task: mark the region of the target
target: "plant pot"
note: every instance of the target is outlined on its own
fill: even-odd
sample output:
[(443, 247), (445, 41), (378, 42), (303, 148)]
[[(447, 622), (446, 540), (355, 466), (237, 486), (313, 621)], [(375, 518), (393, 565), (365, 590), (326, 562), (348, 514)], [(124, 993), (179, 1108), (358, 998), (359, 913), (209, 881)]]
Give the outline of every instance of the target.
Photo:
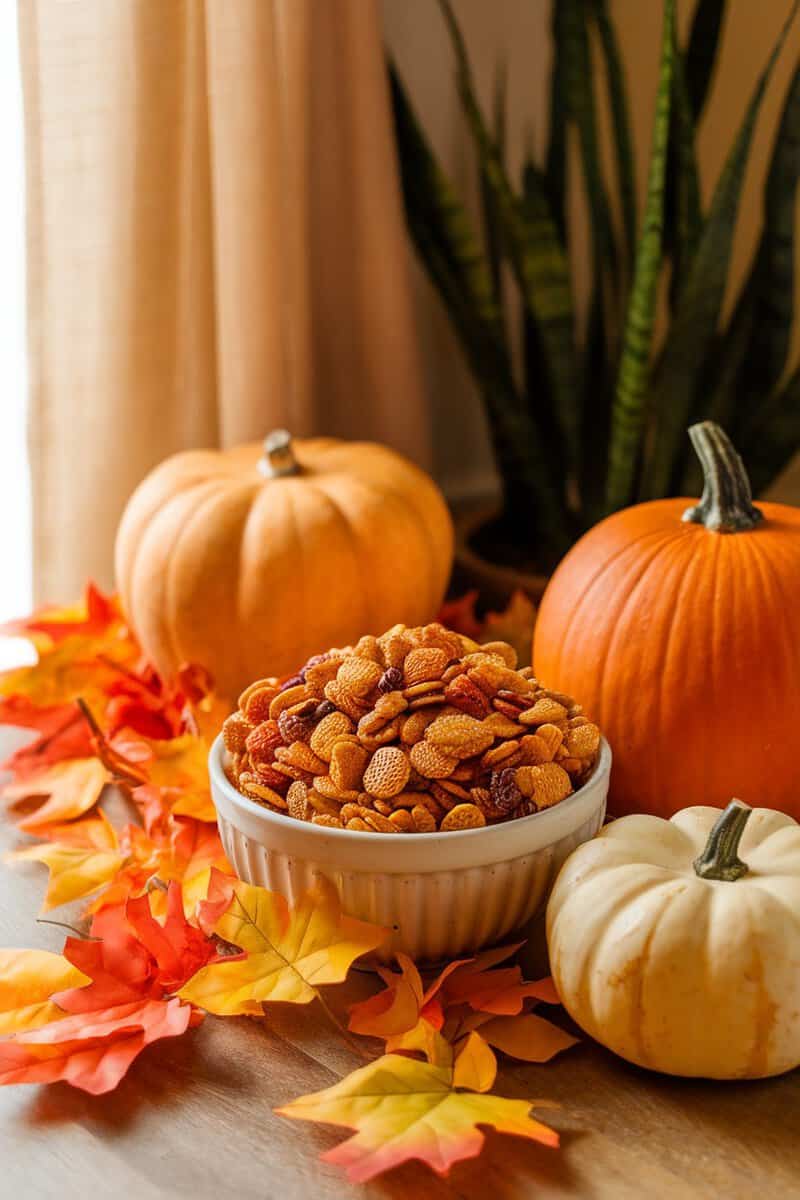
[(494, 562), (482, 554), (475, 546), (476, 535), (500, 514), (496, 507), (488, 505), (467, 510), (454, 516), (456, 542), (452, 587), (457, 594), (473, 589), (478, 589), (481, 607), (497, 611), (504, 610), (515, 591), (521, 590), (538, 606), (549, 579), (549, 575)]

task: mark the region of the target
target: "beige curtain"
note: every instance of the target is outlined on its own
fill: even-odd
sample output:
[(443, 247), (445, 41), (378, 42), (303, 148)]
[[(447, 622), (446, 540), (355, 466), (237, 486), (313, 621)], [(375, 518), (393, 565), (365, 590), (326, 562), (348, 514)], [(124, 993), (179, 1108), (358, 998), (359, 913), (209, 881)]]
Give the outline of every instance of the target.
[(280, 423), (298, 434), (319, 433), (384, 440), (425, 465), (429, 440), (409, 300), (407, 263), (378, 15), (371, 0), (19, 0), (28, 169), (29, 301), (35, 588), (39, 599), (70, 598), (88, 575), (109, 586), (114, 531), (127, 496), (154, 462), (183, 447), (253, 440)]

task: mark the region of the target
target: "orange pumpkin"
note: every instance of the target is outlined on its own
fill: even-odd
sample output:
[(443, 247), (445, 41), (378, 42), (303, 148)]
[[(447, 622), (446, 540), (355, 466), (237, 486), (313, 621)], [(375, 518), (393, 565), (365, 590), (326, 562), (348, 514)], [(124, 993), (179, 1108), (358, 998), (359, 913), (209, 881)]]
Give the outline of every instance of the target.
[(724, 807), (732, 795), (800, 817), (798, 714), (800, 710), (800, 510), (773, 503), (752, 506), (749, 482), (740, 459), (720, 427), (706, 421), (689, 431), (704, 468), (705, 486), (700, 502), (687, 509), (687, 499), (658, 500), (615, 513), (587, 533), (562, 560), (544, 595), (534, 635), (534, 668), (547, 685), (577, 696), (608, 737), (615, 755), (608, 806), (617, 815), (643, 811), (667, 817), (686, 806), (703, 804)]
[(123, 515), (116, 541), (116, 576), (124, 607), (147, 655), (168, 679), (183, 662), (196, 662), (210, 669), (220, 694), (232, 700), (254, 677), (286, 674), (323, 646), (347, 644), (367, 632), (379, 633), (397, 621), (416, 626), (432, 619), (441, 603), (451, 568), (453, 536), (449, 512), (437, 487), (420, 469), (384, 446), (322, 438), (295, 442), (280, 430), (264, 442), (222, 451), (200, 450), (176, 454), (154, 469), (133, 494)]

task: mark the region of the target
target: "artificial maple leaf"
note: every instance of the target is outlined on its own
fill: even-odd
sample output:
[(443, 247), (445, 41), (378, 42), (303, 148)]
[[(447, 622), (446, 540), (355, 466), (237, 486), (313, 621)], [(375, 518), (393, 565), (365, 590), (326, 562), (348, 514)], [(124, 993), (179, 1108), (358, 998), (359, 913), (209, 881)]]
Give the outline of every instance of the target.
[(112, 881), (124, 862), (123, 856), (115, 849), (78, 846), (62, 842), (46, 842), (25, 848), (7, 855), (8, 861), (37, 861), (47, 866), (49, 873), (48, 884), (41, 910), (43, 914), (68, 902), (87, 897)]
[(147, 896), (129, 902), (123, 907), (105, 910), (93, 919), (90, 939), (67, 938), (63, 957), (79, 974), (65, 990), (56, 990), (49, 998), (63, 1015), (40, 1028), (15, 1034), (0, 1043), (0, 1084), (64, 1080), (95, 1095), (110, 1090), (118, 1083), (136, 1056), (153, 1040), (178, 1035), (202, 1019), (202, 1013), (169, 994), (216, 953), (214, 944), (184, 919), (179, 889), (174, 884), (164, 925), (153, 917)]
[[(404, 953), (397, 954), (399, 972), (380, 970), (386, 989), (352, 1007), (348, 1027), (354, 1032), (382, 1038), (388, 1051), (421, 1051), (430, 1060), (436, 1034), (441, 1031), (447, 1040), (458, 1045), (474, 1034), (472, 1045), (478, 1053), (478, 1038), (485, 1044), (479, 1049), (486, 1063), (494, 1058), (488, 1045), (527, 1061), (544, 1062), (575, 1043), (575, 1039), (542, 1018), (522, 1011), (529, 1000), (559, 1003), (550, 979), (525, 981), (518, 966), (497, 969), (497, 965), (519, 949), (519, 944), (485, 950), (471, 959), (451, 961), (425, 990), (415, 964)], [(520, 1022), (518, 1031), (512, 1026), (515, 1020)]]
[(536, 617), (536, 608), (525, 592), (518, 588), (513, 594), (505, 610), (497, 613), (491, 612), (486, 614), (481, 632), (478, 638), (479, 642), (496, 641), (505, 641), (515, 649), (520, 667), (529, 666), (531, 661), (531, 652), (533, 633)]
[(178, 1036), (203, 1016), (174, 998), (169, 1000), (138, 1000), (87, 1016), (83, 1014), (64, 1018), (0, 1041), (0, 1085), (23, 1083), (47, 1083), (62, 1080), (94, 1095), (105, 1093), (115, 1088), (136, 1057), (146, 1046), (159, 1039)]
[(3, 789), (3, 798), (12, 805), (34, 797), (47, 797), (46, 802), (18, 823), (21, 830), (34, 831), (42, 826), (79, 817), (95, 806), (111, 776), (98, 758), (80, 758), (58, 762), (18, 782), (6, 785)]
[(70, 636), (51, 647), (37, 646), (39, 661), (35, 664), (0, 673), (0, 694), (7, 696), (22, 696), (41, 706), (55, 706), (82, 698), (94, 709), (101, 711), (107, 699), (108, 689), (117, 677), (121, 666), (135, 661), (139, 655), (138, 647), (123, 631), (114, 629), (100, 636)]
[(125, 904), (102, 910), (92, 920), (89, 939), (67, 938), (63, 955), (90, 979), (89, 985), (57, 993), (52, 999), (68, 1013), (90, 1012), (129, 1003), (144, 998), (161, 998), (173, 992), (216, 954), (216, 944), (184, 918), (178, 885), (171, 885), (167, 893), (167, 912), (163, 924), (155, 918), (150, 894), (129, 900)]
[(224, 880), (224, 885), (232, 900), (213, 925), (215, 934), (244, 951), (243, 957), (215, 962), (202, 969), (179, 991), (180, 996), (218, 1015), (261, 1014), (263, 1001), (307, 1003), (316, 998), (318, 985), (344, 981), (354, 960), (383, 943), (387, 931), (342, 914), (336, 890), (323, 878), (290, 909), (286, 900), (276, 893), (238, 881)]
[(122, 622), (121, 613), (115, 596), (105, 596), (93, 582), (88, 581), (84, 602), (70, 607), (52, 607), (39, 609), (29, 617), (13, 620), (0, 626), (0, 636), (37, 637), (43, 636), (51, 643), (57, 643), (66, 637), (78, 635), (94, 636), (105, 632), (109, 627)]
[(424, 1061), (390, 1053), (356, 1071), (329, 1088), (301, 1098), (275, 1111), (290, 1118), (343, 1126), (357, 1131), (351, 1138), (322, 1155), (323, 1160), (344, 1167), (351, 1182), (363, 1182), (410, 1159), (419, 1159), (444, 1176), (455, 1162), (479, 1155), (485, 1139), (478, 1125), (488, 1125), (503, 1133), (515, 1134), (557, 1148), (559, 1134), (530, 1116), (531, 1107), (543, 1105), (543, 1101), (516, 1100), (458, 1089), (472, 1079), (485, 1086), (492, 1071), (476, 1061), (473, 1045), (457, 1056), (440, 1037), (435, 1062)]
[(534, 1013), (521, 1013), (515, 1016), (486, 1017), (482, 1013), (477, 1032), (470, 1032), (469, 1037), (478, 1037), (489, 1045), (518, 1060), (539, 1063), (547, 1062), (557, 1054), (577, 1044), (577, 1039), (558, 1027)]
[(34, 949), (0, 949), (0, 1035), (39, 1027), (63, 1016), (63, 1012), (49, 999), (54, 992), (88, 983), (89, 979), (62, 955)]
[(437, 620), (448, 628), (464, 636), (474, 639), (478, 639), (482, 631), (482, 624), (476, 615), (475, 608), (479, 594), (477, 589), (473, 589), (456, 599), (443, 603), (438, 613)]
[(79, 708), (74, 703), (45, 707), (36, 706), (26, 696), (0, 697), (0, 724), (22, 727), (36, 731), (38, 736), (15, 751), (0, 766), (0, 771), (9, 771), (19, 780), (39, 771), (50, 764), (72, 758), (87, 757), (92, 753), (90, 731)]
[(216, 812), (211, 798), (207, 764), (208, 748), (203, 738), (193, 734), (185, 734), (169, 740), (132, 739), (124, 733), (110, 744), (128, 763), (133, 764), (142, 784), (160, 789), (163, 802), (172, 813), (211, 823), (216, 821)]

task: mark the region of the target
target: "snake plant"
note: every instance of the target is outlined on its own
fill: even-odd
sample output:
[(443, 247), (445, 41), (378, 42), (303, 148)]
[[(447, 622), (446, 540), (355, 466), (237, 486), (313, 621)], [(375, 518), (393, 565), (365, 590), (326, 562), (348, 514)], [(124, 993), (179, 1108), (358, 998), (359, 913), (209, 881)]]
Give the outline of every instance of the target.
[[(624, 69), (607, 0), (553, 0), (549, 143), (542, 163), (527, 155), (518, 178), (511, 174), (505, 157), (505, 75), (499, 72), (491, 113), (485, 112), (476, 92), (468, 51), (450, 0), (438, 0), (454, 54), (456, 87), (475, 152), (481, 199), (481, 220), (475, 223), (431, 149), (396, 67), (388, 64), (407, 222), (418, 253), (449, 314), (455, 333), (482, 395), (503, 490), (504, 512), (489, 541), (497, 555), (522, 547), (526, 560), (546, 569), (600, 516), (637, 501), (698, 490), (685, 431), (689, 424), (708, 417), (718, 421), (747, 452), (754, 490), (765, 488), (800, 446), (800, 372), (786, 369), (793, 317), (795, 198), (800, 170), (800, 65), (790, 79), (767, 173), (760, 240), (728, 321), (722, 320), (735, 224), (754, 128), (767, 84), (800, 1), (788, 4), (785, 24), (752, 93), (707, 207), (701, 203), (695, 136), (708, 99), (726, 7), (725, 0), (698, 0), (686, 46), (676, 40), (675, 0), (664, 0), (659, 74), (644, 212), (637, 214), (634, 153)], [(586, 328), (577, 327), (570, 253), (574, 226), (567, 218), (568, 189), (582, 185), (586, 193), (591, 275)], [(613, 139), (613, 172), (603, 169), (598, 132), (598, 106), (607, 103)], [(669, 314), (663, 337), (655, 331), (658, 296), (667, 280)], [(572, 179), (566, 147), (571, 135), (578, 146), (579, 178)], [(593, 73), (597, 56), (603, 57), (605, 95)], [(611, 190), (617, 192), (619, 220), (612, 218)]]

